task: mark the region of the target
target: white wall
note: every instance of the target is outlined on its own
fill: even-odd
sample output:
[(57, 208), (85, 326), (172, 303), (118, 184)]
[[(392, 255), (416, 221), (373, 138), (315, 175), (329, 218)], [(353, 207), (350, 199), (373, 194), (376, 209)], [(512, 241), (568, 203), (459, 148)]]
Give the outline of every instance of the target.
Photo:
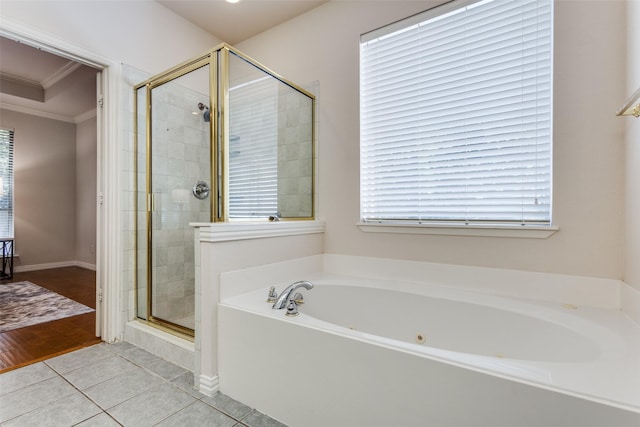
[(75, 227), (76, 212), (75, 208), (76, 196), (75, 154), (76, 126), (71, 123), (58, 121), (2, 109), (0, 116), (0, 126), (14, 130), (14, 196), (15, 246), (20, 258), (15, 261), (15, 267), (38, 265), (42, 264), (73, 261), (75, 257), (76, 232)]
[(3, 0), (0, 10), (0, 17), (23, 24), (96, 53), (111, 60), (131, 65), (145, 71), (156, 74), (185, 60), (200, 54), (219, 43), (218, 39), (195, 26), (158, 3), (151, 1), (126, 0), (122, 1), (97, 0), (93, 1), (39, 1)]
[[(626, 175), (626, 209), (625, 260), (624, 281), (640, 292), (640, 145), (640, 118), (625, 117), (619, 119), (625, 122), (626, 128), (626, 150), (625, 155), (626, 163), (625, 167)], [(640, 87), (640, 0), (634, 0), (627, 3), (627, 83), (625, 96), (629, 96)]]
[(97, 149), (97, 124), (95, 116), (76, 125), (76, 154), (75, 158), (76, 180), (76, 227), (75, 260), (90, 265), (94, 266), (96, 262), (96, 215)]
[(325, 252), (539, 271), (621, 279), (623, 256), (624, 191), (623, 186), (623, 121), (613, 115), (624, 96), (625, 3), (620, 1), (578, 1), (556, 0), (555, 14), (554, 193), (554, 222), (561, 230), (548, 239), (434, 236), (364, 233), (355, 225), (359, 218), (359, 158), (358, 43), (360, 34), (429, 8), (435, 1), (379, 1), (331, 2), (237, 45), (243, 51), (287, 78), (301, 85), (318, 79), (319, 167), (320, 218), (327, 222)]

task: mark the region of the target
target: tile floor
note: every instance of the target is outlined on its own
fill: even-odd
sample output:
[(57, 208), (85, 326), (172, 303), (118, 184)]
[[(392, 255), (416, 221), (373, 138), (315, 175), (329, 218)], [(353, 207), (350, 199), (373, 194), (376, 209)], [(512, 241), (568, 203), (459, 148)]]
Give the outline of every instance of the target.
[(287, 427), (255, 410), (220, 393), (210, 397), (203, 395), (193, 388), (193, 376), (191, 372), (128, 343), (99, 344), (5, 373), (0, 375), (0, 426), (5, 427), (47, 426), (53, 427), (80, 426), (84, 427), (123, 426), (139, 427), (152, 426), (168, 427), (173, 426), (188, 427), (192, 426), (249, 427)]

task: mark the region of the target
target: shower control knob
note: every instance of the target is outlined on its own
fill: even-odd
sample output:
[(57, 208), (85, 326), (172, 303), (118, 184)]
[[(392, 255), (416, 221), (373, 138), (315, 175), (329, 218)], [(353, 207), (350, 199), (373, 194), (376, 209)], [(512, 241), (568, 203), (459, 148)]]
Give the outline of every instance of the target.
[(197, 199), (202, 200), (207, 198), (210, 192), (210, 188), (208, 184), (204, 181), (197, 181), (194, 185), (192, 190), (193, 194)]

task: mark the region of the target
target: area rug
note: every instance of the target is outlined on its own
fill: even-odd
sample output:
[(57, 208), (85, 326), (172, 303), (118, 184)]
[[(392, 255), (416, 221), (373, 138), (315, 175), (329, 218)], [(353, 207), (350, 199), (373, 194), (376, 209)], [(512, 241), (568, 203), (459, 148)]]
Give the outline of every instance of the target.
[(0, 284), (0, 333), (15, 329), (95, 311), (93, 309), (56, 293), (27, 281), (4, 284)]

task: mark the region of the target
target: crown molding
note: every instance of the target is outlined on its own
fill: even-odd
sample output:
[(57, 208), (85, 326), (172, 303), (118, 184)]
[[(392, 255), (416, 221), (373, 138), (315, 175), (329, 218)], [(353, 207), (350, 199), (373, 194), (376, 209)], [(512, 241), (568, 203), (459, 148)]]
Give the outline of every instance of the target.
[(38, 82), (34, 80), (29, 79), (4, 72), (0, 72), (0, 79), (9, 81), (25, 86), (31, 87), (37, 89), (43, 89), (43, 86)]
[(97, 116), (97, 109), (94, 108), (78, 115), (73, 118), (74, 122), (77, 124), (81, 123), (87, 120)]
[(41, 82), (42, 87), (46, 90), (62, 80), (71, 74), (76, 70), (81, 67), (82, 64), (73, 61), (69, 61), (68, 63), (63, 66)]
[(40, 111), (7, 103), (0, 104), (0, 108), (13, 111), (20, 113), (41, 117), (54, 120), (76, 124), (76, 122), (73, 118), (56, 114)]

